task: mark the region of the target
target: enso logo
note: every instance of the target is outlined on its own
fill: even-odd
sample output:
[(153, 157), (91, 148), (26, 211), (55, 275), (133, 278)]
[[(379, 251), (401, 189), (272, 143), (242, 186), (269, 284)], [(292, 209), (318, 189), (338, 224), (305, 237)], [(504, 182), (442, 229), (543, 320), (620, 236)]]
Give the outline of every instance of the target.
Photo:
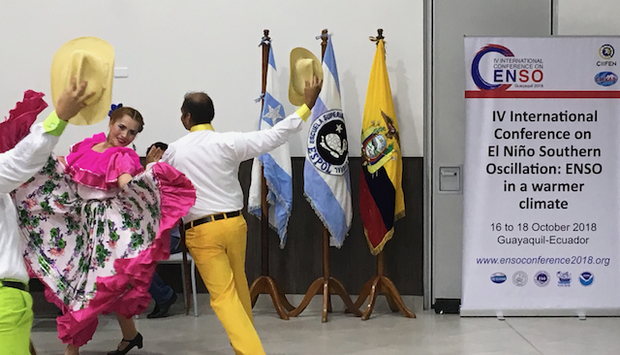
[[(488, 44), (480, 49), (473, 58), (471, 66), (471, 73), (472, 79), (478, 88), (482, 90), (495, 90), (502, 91), (507, 89), (513, 85), (518, 88), (523, 88), (542, 87), (543, 73), (543, 63), (542, 58), (515, 57), (514, 53), (508, 48), (498, 44)], [(483, 63), (483, 57), (490, 53), (496, 53), (502, 56), (500, 57), (495, 56)], [(492, 73), (492, 77), (483, 78), (482, 73)]]

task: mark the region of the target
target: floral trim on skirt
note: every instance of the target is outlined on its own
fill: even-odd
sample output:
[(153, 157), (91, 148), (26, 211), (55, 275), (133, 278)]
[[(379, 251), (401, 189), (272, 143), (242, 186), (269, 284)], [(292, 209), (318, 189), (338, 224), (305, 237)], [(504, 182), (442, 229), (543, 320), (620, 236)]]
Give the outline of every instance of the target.
[(169, 231), (195, 202), (195, 190), (189, 181), (180, 173), (165, 163), (158, 163), (154, 167), (136, 176), (121, 190), (110, 198), (98, 199), (85, 199), (78, 194), (78, 185), (65, 171), (65, 165), (52, 155), (44, 168), (26, 183), (13, 192), (22, 232), (27, 238), (25, 258), (31, 272), (45, 284), (47, 299), (63, 309), (64, 315), (58, 318), (59, 337), (65, 342), (80, 346), (91, 339), (97, 324), (97, 315), (114, 311), (128, 318), (145, 310), (151, 300), (148, 290), (157, 261), (168, 258)]

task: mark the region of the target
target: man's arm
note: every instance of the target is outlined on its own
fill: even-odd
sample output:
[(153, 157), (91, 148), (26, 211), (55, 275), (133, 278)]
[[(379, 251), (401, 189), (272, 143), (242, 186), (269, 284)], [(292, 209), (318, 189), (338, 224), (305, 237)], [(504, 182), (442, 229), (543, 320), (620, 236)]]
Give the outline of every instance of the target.
[(85, 106), (84, 102), (95, 93), (85, 94), (86, 82), (78, 86), (73, 77), (70, 83), (60, 96), (57, 105), (57, 109), (42, 123), (33, 126), (30, 133), (12, 149), (0, 155), (0, 193), (8, 193), (18, 187), (42, 168), (56, 144), (66, 125), (68, 120), (73, 117)]
[(286, 142), (291, 135), (301, 130), (302, 120), (304, 123), (311, 114), (311, 110), (317, 99), (322, 86), (322, 81), (314, 76), (312, 82), (306, 81), (304, 90), (305, 102), (294, 114), (290, 115), (272, 127), (271, 129), (253, 132), (238, 134), (234, 136), (234, 148), (237, 160), (242, 161), (259, 156), (276, 148)]
[(299, 132), (302, 127), (302, 123), (307, 120), (311, 113), (310, 109), (304, 104), (294, 113), (288, 116), (270, 129), (244, 133), (237, 133), (233, 135), (233, 141), (236, 161), (242, 161), (256, 157), (273, 150), (286, 142), (292, 134)]
[(25, 181), (31, 177), (41, 169), (58, 141), (58, 137), (64, 129), (67, 123), (61, 120), (57, 116), (55, 111), (51, 113), (44, 123), (33, 126), (30, 133), (12, 149), (4, 153), (0, 154), (0, 193), (8, 193), (18, 187)]

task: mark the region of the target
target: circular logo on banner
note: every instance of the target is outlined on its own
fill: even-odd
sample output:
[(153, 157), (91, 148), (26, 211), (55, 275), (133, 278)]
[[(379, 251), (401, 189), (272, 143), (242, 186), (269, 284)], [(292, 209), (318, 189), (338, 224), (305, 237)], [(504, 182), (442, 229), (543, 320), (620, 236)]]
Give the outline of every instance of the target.
[(614, 47), (610, 44), (603, 44), (599, 49), (599, 55), (604, 59), (610, 59), (614, 56), (615, 52), (615, 51)]
[(527, 283), (528, 279), (527, 274), (523, 271), (518, 271), (513, 274), (512, 279), (513, 283), (517, 286), (523, 286)]
[(314, 165), (316, 169), (330, 175), (342, 175), (348, 170), (348, 145), (346, 129), (342, 111), (338, 109), (334, 109), (325, 112), (318, 117), (313, 121), (309, 130), (307, 150), (307, 159)]
[(547, 286), (550, 282), (550, 275), (545, 271), (540, 271), (535, 274), (533, 279), (535, 284), (538, 286), (542, 287)]
[(505, 274), (501, 272), (496, 272), (492, 274), (490, 278), (493, 283), (500, 284), (506, 281), (507, 278)]
[(594, 277), (592, 273), (587, 271), (582, 273), (581, 274), (579, 278), (580, 283), (584, 286), (590, 286), (592, 283), (594, 279)]
[(595, 75), (594, 80), (598, 85), (603, 86), (609, 86), (613, 85), (618, 81), (618, 77), (615, 73), (607, 71), (603, 71), (605, 72), (599, 72), (599, 73)]

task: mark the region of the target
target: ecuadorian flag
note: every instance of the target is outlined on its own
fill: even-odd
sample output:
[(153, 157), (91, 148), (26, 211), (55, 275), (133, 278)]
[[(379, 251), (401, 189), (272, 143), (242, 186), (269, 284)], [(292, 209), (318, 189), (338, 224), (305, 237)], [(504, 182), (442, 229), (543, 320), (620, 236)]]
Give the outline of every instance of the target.
[(383, 39), (379, 39), (371, 71), (364, 110), (361, 139), (362, 147), (362, 165), (360, 180), (360, 209), (366, 237), (372, 254), (376, 255), (382, 251), (385, 244), (392, 236), (394, 232), (394, 222), (405, 215), (404, 195), (402, 188), (402, 162), (398, 124), (396, 119), (385, 59), (385, 48)]

